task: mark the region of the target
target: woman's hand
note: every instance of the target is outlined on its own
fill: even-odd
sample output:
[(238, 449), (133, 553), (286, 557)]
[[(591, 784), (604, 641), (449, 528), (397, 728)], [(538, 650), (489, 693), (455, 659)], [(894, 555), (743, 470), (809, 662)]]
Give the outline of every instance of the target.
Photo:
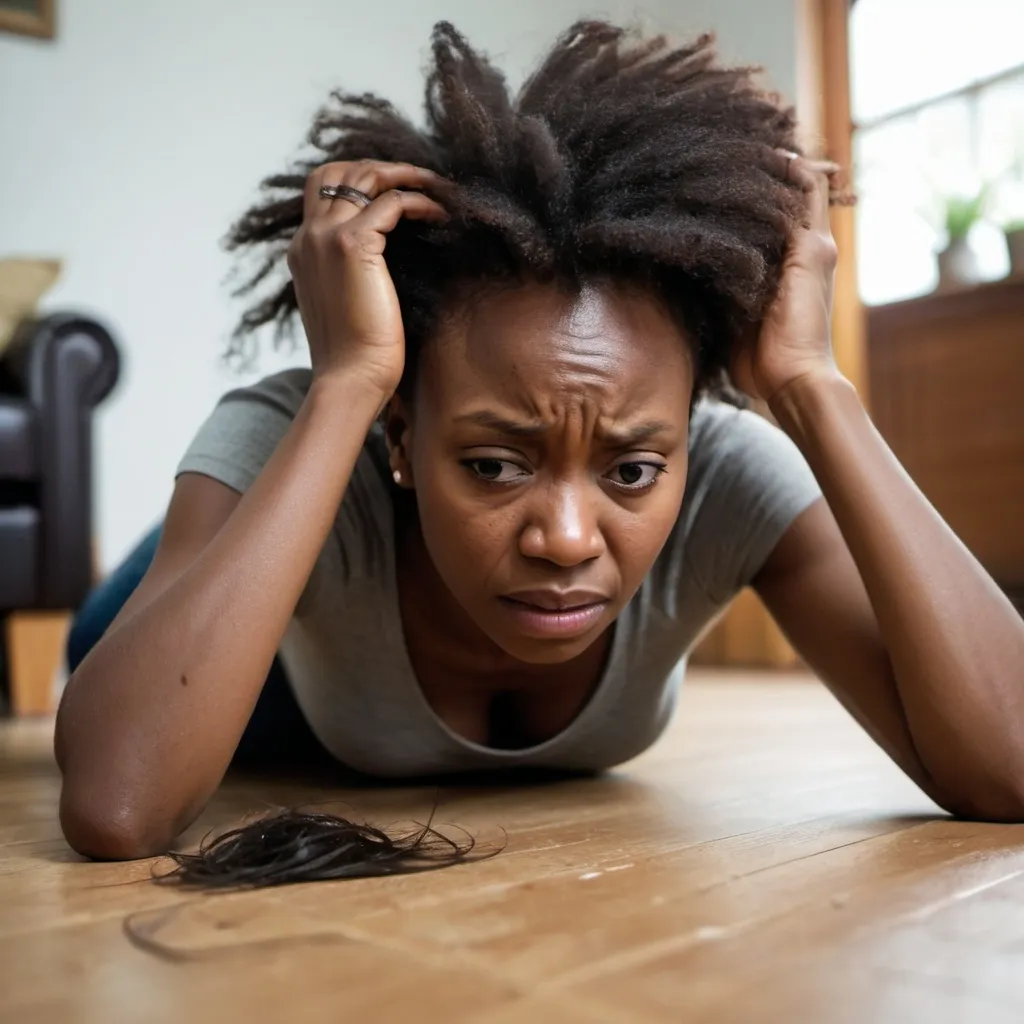
[[(356, 371), (389, 396), (397, 386), (404, 370), (405, 344), (399, 302), (383, 255), (387, 236), (403, 217), (440, 222), (447, 216), (442, 206), (420, 190), (441, 191), (447, 183), (433, 172), (407, 164), (363, 161), (325, 164), (308, 177), (304, 197), (304, 219), (289, 248), (288, 261), (310, 350), (314, 375), (318, 378)], [(342, 186), (358, 191), (354, 194), (325, 197), (320, 189)]]
[(802, 187), (807, 197), (807, 219), (793, 234), (785, 260), (778, 294), (754, 338), (738, 352), (732, 368), (732, 376), (738, 386), (755, 397), (769, 403), (796, 380), (816, 376), (834, 376), (838, 374), (832, 352), (830, 323), (837, 252), (829, 221), (830, 180), (839, 170), (838, 165), (780, 152), (779, 157), (786, 161), (786, 175)]

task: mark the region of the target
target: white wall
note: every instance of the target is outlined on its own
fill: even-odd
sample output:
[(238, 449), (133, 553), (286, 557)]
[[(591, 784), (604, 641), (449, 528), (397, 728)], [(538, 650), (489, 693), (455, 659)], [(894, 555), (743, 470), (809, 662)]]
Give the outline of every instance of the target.
[[(108, 569), (161, 513), (170, 492), (175, 462), (220, 393), (240, 382), (217, 364), (238, 309), (223, 283), (231, 263), (217, 243), (232, 220), (253, 199), (258, 179), (283, 167), (304, 136), (311, 114), (333, 87), (379, 91), (414, 113), (420, 109), (422, 67), (432, 22), (446, 17), (502, 63), (515, 83), (556, 34), (582, 15), (636, 20), (679, 33), (717, 28), (727, 58), (764, 63), (778, 88), (792, 95), (795, 78), (794, 0), (651, 0), (644, 4), (604, 0), (596, 10), (572, 0), (518, 0), (517, 4), (460, 0), (393, 0), (385, 6), (338, 0), (182, 0), (166, 4), (123, 0), (58, 0), (60, 23), (55, 43), (0, 35), (0, 254), (56, 255), (65, 261), (64, 277), (46, 301), (46, 308), (71, 307), (96, 313), (116, 332), (126, 357), (122, 382), (99, 417), (97, 511), (101, 558)], [(261, 358), (260, 374), (303, 357)]]

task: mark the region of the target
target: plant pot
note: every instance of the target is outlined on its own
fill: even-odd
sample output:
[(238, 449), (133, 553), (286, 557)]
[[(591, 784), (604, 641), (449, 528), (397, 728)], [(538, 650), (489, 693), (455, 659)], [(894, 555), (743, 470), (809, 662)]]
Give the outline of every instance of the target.
[(1019, 228), (1005, 233), (1010, 262), (1010, 275), (1015, 276), (1024, 276), (1024, 228)]
[(980, 271), (976, 254), (966, 239), (955, 239), (943, 250), (937, 254), (938, 270), (939, 274), (938, 291), (955, 290), (979, 281)]

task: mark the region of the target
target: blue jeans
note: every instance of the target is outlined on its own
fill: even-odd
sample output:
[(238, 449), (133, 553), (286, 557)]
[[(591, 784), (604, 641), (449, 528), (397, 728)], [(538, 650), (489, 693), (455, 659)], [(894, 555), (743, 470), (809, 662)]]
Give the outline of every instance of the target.
[[(275, 658), (254, 709), (234, 755), (234, 763), (250, 766), (286, 764), (308, 765), (330, 757), (308, 725), (297, 703), (279, 658)], [(153, 559), (160, 538), (162, 525), (149, 532), (112, 574), (92, 591), (76, 614), (70, 629), (67, 644), (68, 671), (73, 671), (98, 641), (141, 581)]]

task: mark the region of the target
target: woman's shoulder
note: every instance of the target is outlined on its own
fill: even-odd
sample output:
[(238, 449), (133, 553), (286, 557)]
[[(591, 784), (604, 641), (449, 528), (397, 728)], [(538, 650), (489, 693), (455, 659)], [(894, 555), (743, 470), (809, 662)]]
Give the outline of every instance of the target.
[[(312, 372), (307, 368), (290, 368), (264, 377), (254, 383), (225, 393), (218, 404), (223, 405), (237, 403), (272, 409), (292, 420), (296, 417), (308, 394), (312, 381)], [(375, 420), (366, 437), (361, 461), (373, 476), (382, 478), (389, 477), (386, 445), (381, 425)]]
[(791, 522), (821, 495), (819, 486), (798, 448), (782, 430), (755, 411), (705, 399), (695, 406), (691, 420), (687, 484), (680, 516), (659, 561), (662, 583), (672, 591), (691, 579), (718, 604), (724, 602), (750, 582)]
[[(225, 392), (198, 430), (176, 469), (176, 475), (186, 472), (199, 472), (217, 479), (241, 493), (245, 492), (259, 474), (298, 414), (309, 391), (312, 375), (308, 368), (290, 368)], [(386, 447), (381, 427), (375, 423), (369, 432), (353, 475), (355, 486), (372, 492), (378, 501), (386, 490), (382, 482), (388, 475)]]
[(715, 399), (703, 399), (695, 404), (690, 424), (689, 445), (688, 490), (705, 486), (745, 473), (751, 474), (766, 483), (777, 477), (780, 470), (787, 475), (794, 473), (805, 476), (803, 460), (791, 439), (770, 420), (750, 408), (743, 408)]
[(230, 390), (221, 397), (218, 406), (235, 403), (241, 404), (248, 403), (269, 407), (294, 420), (308, 393), (313, 375), (309, 369), (297, 367), (287, 369), (264, 377), (253, 383)]
[[(265, 377), (248, 386), (227, 392), (222, 398), (220, 404), (247, 403), (253, 406), (273, 409), (292, 420), (296, 417), (308, 394), (312, 381), (312, 371), (306, 368), (290, 368)], [(363, 450), (354, 471), (354, 480), (364, 486), (390, 480), (387, 451), (382, 427), (376, 420), (371, 426), (364, 441)], [(377, 498), (381, 497), (381, 488), (373, 487)], [(388, 490), (385, 485), (383, 492)]]
[(772, 430), (777, 429), (751, 408), (741, 407), (719, 399), (708, 397), (695, 402), (691, 416), (689, 438), (690, 452), (709, 453), (711, 445), (740, 441), (752, 433), (759, 433), (766, 427)]

